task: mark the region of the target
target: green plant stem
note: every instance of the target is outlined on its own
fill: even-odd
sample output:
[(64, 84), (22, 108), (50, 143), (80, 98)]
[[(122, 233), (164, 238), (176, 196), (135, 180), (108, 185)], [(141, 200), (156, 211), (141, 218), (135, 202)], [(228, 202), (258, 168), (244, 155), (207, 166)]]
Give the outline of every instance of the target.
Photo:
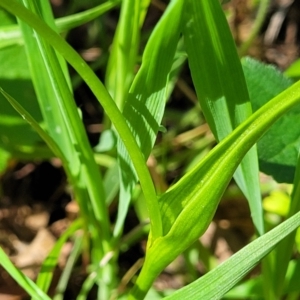
[(266, 15), (268, 11), (269, 3), (270, 5), (270, 0), (260, 0), (260, 3), (258, 11), (250, 34), (247, 40), (239, 47), (238, 51), (240, 56), (244, 56), (247, 52), (252, 43), (258, 34), (265, 20)]
[(92, 91), (101, 104), (114, 125), (126, 147), (132, 160), (140, 181), (141, 186), (144, 194), (151, 221), (151, 230), (153, 239), (154, 239), (162, 235), (162, 223), (155, 189), (143, 155), (140, 150), (123, 116), (110, 96), (104, 86), (87, 64), (73, 48), (68, 44), (64, 40), (60, 35), (55, 32), (35, 15), (14, 0), (0, 0), (0, 6), (16, 16), (25, 22), (30, 26), (61, 54), (80, 75)]

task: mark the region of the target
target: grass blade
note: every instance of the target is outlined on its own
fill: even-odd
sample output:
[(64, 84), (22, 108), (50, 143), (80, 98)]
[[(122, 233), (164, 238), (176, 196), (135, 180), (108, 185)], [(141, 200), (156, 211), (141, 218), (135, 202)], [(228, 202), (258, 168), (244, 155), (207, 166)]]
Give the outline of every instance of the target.
[(22, 117), (25, 121), (27, 121), (46, 143), (48, 146), (56, 156), (62, 160), (63, 164), (67, 164), (67, 161), (64, 155), (61, 151), (61, 150), (57, 145), (50, 135), (45, 132), (41, 127), (37, 121), (21, 106), (17, 101), (8, 94), (0, 87), (0, 92), (9, 102), (12, 106)]
[(121, 111), (123, 110), (124, 102), (128, 94), (129, 88), (132, 82), (134, 73), (134, 69), (137, 57), (140, 35), (141, 24), (140, 20), (141, 16), (141, 0), (125, 0), (122, 1), (120, 17), (114, 38), (107, 68), (105, 84), (110, 94), (117, 104)]
[(258, 110), (239, 126), (227, 137), (223, 140), (193, 169), (185, 175), (159, 199), (162, 214), (163, 224), (163, 236), (153, 241), (151, 246), (147, 249), (145, 262), (132, 293), (134, 299), (138, 299), (144, 296), (159, 273), (181, 253), (185, 250), (203, 234), (209, 225), (217, 208), (219, 202), (234, 172), (246, 153), (269, 128), (272, 124), (288, 110), (300, 102), (300, 82), (297, 83), (273, 99)]
[(151, 219), (151, 227), (153, 230), (153, 234), (157, 236), (160, 234), (161, 223), (158, 205), (156, 201), (152, 200), (156, 198), (155, 190), (148, 169), (147, 169), (144, 157), (139, 148), (136, 141), (131, 132), (123, 116), (118, 109), (116, 105), (99, 79), (86, 63), (75, 50), (63, 40), (63, 38), (54, 31), (36, 16), (14, 0), (0, 0), (0, 6), (23, 20), (28, 24), (51, 45), (68, 61), (84, 80), (102, 105), (106, 113), (117, 130), (129, 153), (140, 181), (142, 189), (146, 199), (149, 212)]
[(61, 250), (63, 246), (69, 237), (74, 234), (74, 232), (82, 227), (82, 220), (80, 219), (71, 224), (70, 226), (57, 241), (48, 256), (43, 263), (37, 279), (36, 284), (43, 290), (41, 291), (47, 292), (50, 286), (53, 275), (54, 270), (57, 264)]
[[(168, 93), (167, 92), (168, 80), (171, 70), (179, 38), (181, 26), (181, 14), (184, 1), (180, 0), (173, 0), (167, 8), (163, 16), (155, 28), (148, 42), (144, 53), (141, 67), (135, 78), (129, 93), (123, 112), (123, 114), (136, 139), (145, 159), (147, 159), (154, 144), (156, 137), (163, 115)], [(137, 176), (131, 161), (130, 155), (121, 140), (118, 145), (119, 162), (121, 173), (121, 178), (120, 189), (122, 198), (119, 204), (119, 214), (115, 234), (119, 233), (125, 217), (131, 197), (132, 190), (137, 182)], [(158, 234), (152, 232), (153, 237), (158, 237), (161, 233), (161, 225), (157, 229)], [(149, 199), (152, 203), (156, 202), (156, 198)]]
[[(28, 57), (35, 89), (37, 93), (40, 107), (46, 122), (47, 130), (63, 152), (68, 162), (65, 167), (69, 169), (70, 180), (73, 184), (83, 217), (89, 218), (94, 229), (92, 230), (94, 241), (98, 241), (99, 255), (104, 246), (100, 241), (99, 233), (97, 229), (101, 226), (101, 235), (106, 243), (110, 234), (108, 215), (106, 209), (103, 183), (97, 166), (94, 160), (92, 150), (90, 146), (82, 123), (80, 119), (70, 87), (70, 83), (65, 61), (61, 56), (56, 55), (55, 51), (39, 36), (28, 26), (20, 20), (20, 24), (25, 42), (25, 48), (29, 54)], [(55, 26), (50, 7), (48, 2), (34, 2), (30, 0), (23, 0), (30, 9), (37, 14), (40, 12), (45, 20), (53, 27)], [(34, 52), (36, 55), (29, 55)]]
[[(82, 25), (93, 20), (98, 17), (115, 7), (122, 1), (120, 0), (110, 0), (108, 1), (88, 10), (64, 17), (56, 19), (55, 22), (59, 32), (67, 31), (74, 28)], [(11, 46), (17, 44), (23, 44), (23, 38), (20, 30), (17, 25), (11, 25), (9, 26), (1, 27), (0, 36), (0, 49), (6, 47)]]
[(53, 296), (53, 300), (63, 300), (64, 298), (64, 294), (67, 287), (68, 282), (71, 275), (71, 273), (78, 258), (82, 249), (83, 236), (76, 236), (75, 238), (74, 245), (65, 267), (57, 285), (56, 289), (56, 293), (54, 297)]
[(49, 297), (32, 281), (14, 266), (5, 253), (1, 247), (0, 250), (0, 263), (3, 267), (14, 279), (31, 297), (36, 300), (50, 300), (50, 297)]
[(182, 299), (219, 299), (250, 271), (259, 261), (273, 249), (276, 244), (293, 231), (300, 226), (300, 212), (299, 212), (269, 232), (260, 237), (245, 247), (222, 264), (210, 272), (194, 282), (171, 295), (163, 299), (181, 300)]
[[(296, 231), (294, 231), (282, 241), (279, 245), (275, 250), (274, 256), (275, 258), (274, 262), (273, 277), (271, 281), (275, 295), (282, 295), (284, 287), (284, 280), (288, 267), (293, 251), (293, 246), (295, 242)], [(294, 185), (292, 194), (291, 199), (291, 204), (289, 212), (288, 217), (292, 216), (300, 210), (300, 152), (298, 158), (298, 159), (294, 181)]]
[[(249, 96), (241, 65), (233, 39), (226, 19), (221, 7), (219, 0), (204, 1), (188, 0), (187, 2), (186, 25), (184, 35), (187, 48), (188, 58), (193, 80), (200, 103), (207, 121), (211, 128), (215, 136), (219, 141), (225, 138), (235, 128), (250, 116), (252, 112)], [(252, 219), (259, 234), (264, 232), (261, 198), (259, 187), (258, 168), (258, 162), (256, 148), (255, 145), (245, 157), (236, 171), (234, 177), (236, 181), (248, 200), (250, 206)]]

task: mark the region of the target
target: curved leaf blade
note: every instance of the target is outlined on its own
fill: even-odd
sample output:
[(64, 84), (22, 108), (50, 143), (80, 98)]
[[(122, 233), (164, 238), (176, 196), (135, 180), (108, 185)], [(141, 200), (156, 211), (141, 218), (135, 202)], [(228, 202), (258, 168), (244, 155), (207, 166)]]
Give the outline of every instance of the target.
[(300, 99), (300, 82), (298, 82), (266, 104), (239, 126), (227, 137), (223, 140), (192, 170), (183, 177), (159, 199), (162, 215), (164, 236), (158, 238), (154, 240), (147, 250), (145, 262), (132, 293), (138, 299), (146, 293), (150, 287), (153, 281), (163, 269), (202, 235), (210, 223), (213, 217), (221, 197), (225, 190), (235, 170), (247, 152), (270, 127), (270, 126), (290, 108), (299, 103)]
[[(181, 25), (181, 18), (182, 8), (184, 4), (184, 0), (173, 0), (169, 5), (161, 19), (155, 28), (148, 42), (144, 53), (141, 67), (134, 80), (124, 107), (123, 114), (146, 160), (150, 153), (155, 141), (163, 115), (167, 96), (168, 79), (179, 40)], [(118, 147), (119, 162), (122, 181), (121, 180), (120, 191), (123, 199), (120, 203), (119, 210), (120, 216), (116, 227), (115, 234), (119, 231), (125, 218), (133, 189), (138, 179), (132, 163), (129, 154), (121, 140), (119, 140)], [(152, 203), (157, 199), (151, 199)], [(159, 230), (161, 234), (161, 228)]]

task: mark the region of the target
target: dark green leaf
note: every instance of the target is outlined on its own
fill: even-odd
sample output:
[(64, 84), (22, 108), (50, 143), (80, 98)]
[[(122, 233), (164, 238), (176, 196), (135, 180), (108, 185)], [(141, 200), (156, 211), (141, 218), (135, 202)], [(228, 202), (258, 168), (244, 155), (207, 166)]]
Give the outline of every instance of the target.
[[(265, 173), (272, 176), (279, 182), (293, 183), (293, 181), (300, 143), (300, 105), (296, 105), (276, 122), (258, 143), (258, 152), (259, 156), (260, 170)], [(278, 70), (274, 66), (269, 66), (249, 58), (244, 58), (242, 62), (245, 75), (254, 112), (274, 97), (291, 85), (292, 81), (287, 78)]]

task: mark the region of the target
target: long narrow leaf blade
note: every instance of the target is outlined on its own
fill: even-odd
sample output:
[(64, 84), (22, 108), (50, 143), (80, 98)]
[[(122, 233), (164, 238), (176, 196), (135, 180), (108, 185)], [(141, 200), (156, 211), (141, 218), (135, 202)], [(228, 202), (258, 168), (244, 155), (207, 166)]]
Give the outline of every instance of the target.
[(71, 224), (70, 226), (60, 237), (47, 257), (43, 263), (37, 279), (36, 283), (44, 292), (48, 292), (53, 276), (55, 267), (56, 267), (63, 245), (64, 245), (69, 237), (74, 234), (75, 231), (79, 229), (82, 225), (82, 219), (80, 219)]
[(300, 212), (299, 212), (269, 232), (260, 237), (245, 247), (222, 264), (191, 284), (181, 289), (170, 296), (163, 299), (179, 300), (184, 299), (219, 299), (237, 283), (265, 256), (271, 251), (276, 244), (293, 231), (300, 226)]
[(0, 247), (0, 265), (2, 265), (16, 281), (33, 299), (38, 300), (50, 300), (50, 297), (49, 297), (44, 293), (42, 291), (38, 286), (14, 266), (7, 256), (4, 251)]
[(84, 80), (101, 104), (115, 127), (128, 150), (136, 171), (139, 176), (140, 183), (147, 202), (149, 213), (151, 217), (151, 225), (153, 236), (159, 236), (161, 233), (161, 221), (159, 212), (158, 203), (152, 200), (156, 197), (154, 186), (150, 176), (149, 170), (147, 169), (144, 157), (137, 144), (123, 116), (97, 76), (75, 50), (58, 34), (43, 22), (34, 14), (14, 0), (0, 0), (0, 6), (4, 8), (8, 11), (14, 14), (28, 24), (63, 56), (68, 61)]
[[(144, 53), (141, 68), (136, 76), (129, 93), (124, 109), (123, 113), (136, 139), (145, 159), (147, 159), (154, 144), (164, 111), (166, 101), (168, 80), (180, 34), (181, 24), (181, 16), (184, 0), (174, 0), (169, 5), (163, 16), (155, 28), (149, 40)], [(122, 198), (119, 204), (119, 214), (114, 234), (118, 234), (124, 221), (130, 200), (132, 191), (137, 181), (137, 176), (129, 155), (123, 143), (120, 141), (118, 145), (119, 160), (122, 180), (120, 187)], [(150, 204), (157, 200), (155, 199), (149, 199)]]
[(60, 149), (52, 138), (46, 131), (42, 129), (38, 122), (23, 108), (16, 100), (7, 93), (0, 87), (0, 92), (9, 102), (16, 111), (22, 116), (24, 120), (28, 122), (39, 135), (46, 143), (48, 146), (57, 157), (61, 159), (64, 164), (68, 163), (67, 162), (67, 161)]
[[(120, 2), (120, 0), (110, 0), (90, 9), (74, 14), (60, 18), (56, 19), (55, 22), (59, 31), (60, 32), (69, 30), (84, 24), (91, 21), (105, 13), (111, 9), (117, 6)], [(22, 44), (23, 40), (21, 32), (17, 25), (13, 25), (9, 26), (1, 26), (0, 37), (0, 49), (6, 47), (18, 44)]]
[(124, 0), (122, 3), (120, 17), (114, 38), (108, 64), (105, 83), (108, 90), (122, 112), (129, 89), (133, 79), (134, 68), (136, 61), (140, 35), (140, 27), (141, 0)]
[[(230, 30), (220, 4), (219, 0), (187, 0), (186, 5), (187, 9), (185, 22), (186, 24), (184, 35), (187, 48), (188, 58), (193, 80), (199, 100), (205, 116), (215, 136), (219, 141), (225, 138), (229, 134), (252, 113), (249, 97), (241, 65)], [(264, 233), (261, 199), (259, 187), (258, 168), (258, 163), (256, 147), (253, 147), (245, 157), (240, 166), (236, 171), (234, 177), (237, 183), (247, 198), (249, 203), (254, 224), (259, 234)]]

